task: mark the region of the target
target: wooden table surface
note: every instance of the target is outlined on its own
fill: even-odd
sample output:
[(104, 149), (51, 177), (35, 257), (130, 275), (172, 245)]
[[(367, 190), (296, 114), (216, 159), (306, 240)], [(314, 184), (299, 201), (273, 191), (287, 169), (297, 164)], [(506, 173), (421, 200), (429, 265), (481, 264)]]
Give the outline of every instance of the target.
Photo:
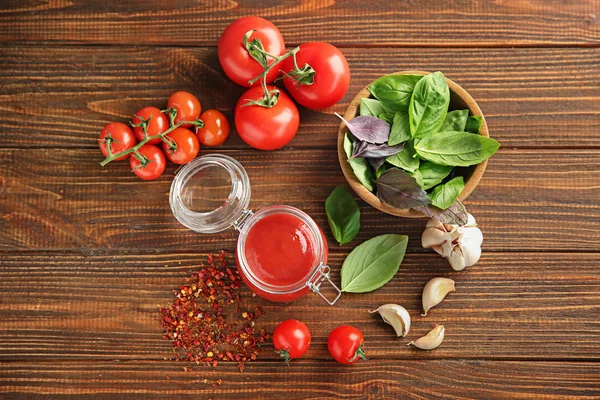
[[(0, 5), (0, 393), (2, 399), (180, 399), (341, 398), (355, 399), (506, 398), (600, 398), (600, 4), (599, 0), (392, 1), (163, 1), (3, 0)], [(267, 313), (258, 323), (270, 330), (287, 317), (307, 321), (314, 338), (309, 354), (286, 368), (268, 345), (243, 373), (227, 363), (195, 373), (183, 372), (184, 364), (169, 360), (172, 344), (163, 339), (156, 305), (168, 305), (174, 288), (183, 282), (182, 267), (196, 267), (211, 252), (235, 250), (235, 236), (201, 235), (187, 230), (174, 219), (168, 205), (168, 192), (175, 168), (171, 164), (161, 179), (145, 183), (129, 172), (127, 163), (101, 167), (96, 139), (105, 123), (125, 121), (143, 105), (164, 106), (169, 95), (178, 89), (196, 93), (205, 108), (219, 108), (232, 118), (232, 108), (244, 89), (227, 80), (218, 63), (216, 46), (220, 33), (235, 18), (254, 14), (268, 18), (280, 28), (288, 46), (321, 39), (341, 47), (352, 70), (351, 88), (339, 105), (317, 112), (302, 109), (299, 135), (281, 151), (262, 152), (249, 149), (234, 132), (224, 147), (214, 150), (235, 157), (247, 168), (253, 189), (252, 209), (283, 203), (303, 209), (325, 228), (324, 200), (335, 186), (346, 183), (336, 159), (337, 117), (356, 92), (378, 76), (404, 69), (440, 70), (470, 92), (485, 113), (491, 135), (502, 144), (473, 195), (465, 202), (484, 233), (483, 255), (476, 267), (454, 273), (444, 260), (419, 245), (425, 220), (408, 220), (382, 214), (361, 201), (362, 229), (354, 242), (339, 248), (328, 234), (335, 282), (339, 282), (339, 267), (352, 247), (380, 233), (409, 234), (408, 252), (398, 274), (385, 287), (368, 294), (347, 294), (332, 308), (314, 294), (288, 305), (260, 302)], [(437, 322), (447, 327), (444, 345), (430, 352), (411, 350), (368, 310), (389, 302), (403, 304), (414, 318), (410, 339), (425, 333)], [(347, 368), (331, 361), (326, 348), (327, 333), (341, 322), (353, 324), (364, 331), (369, 360)], [(421, 290), (429, 278), (441, 275), (456, 279), (457, 290), (425, 319), (419, 315)], [(218, 388), (209, 384), (221, 377)]]

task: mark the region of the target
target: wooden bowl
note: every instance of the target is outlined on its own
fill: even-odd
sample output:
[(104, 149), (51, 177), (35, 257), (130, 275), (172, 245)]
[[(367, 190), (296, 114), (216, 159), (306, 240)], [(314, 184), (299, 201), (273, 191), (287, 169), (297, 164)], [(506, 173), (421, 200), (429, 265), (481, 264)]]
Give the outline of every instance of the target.
[[(362, 199), (375, 208), (388, 214), (408, 218), (422, 218), (427, 216), (412, 209), (398, 209), (381, 201), (378, 197), (362, 185), (355, 175), (347, 160), (343, 145), (345, 134), (348, 130), (342, 121), (338, 131), (338, 156), (341, 167), (346, 179), (352, 188)], [(451, 96), (449, 110), (470, 109), (470, 115), (483, 117), (480, 132), (480, 136), (489, 137), (487, 123), (479, 107), (473, 98), (460, 85), (447, 78)], [(459, 197), (459, 201), (464, 201), (473, 191), (482, 177), (487, 165), (487, 159), (478, 165), (467, 167), (457, 167), (457, 175), (464, 176), (465, 186)], [(349, 121), (358, 115), (361, 99), (371, 97), (368, 88), (369, 84), (358, 93), (355, 98), (351, 101), (344, 114), (344, 118)], [(394, 73), (393, 75), (409, 74), (420, 75), (426, 75), (430, 72), (420, 71), (403, 71)]]

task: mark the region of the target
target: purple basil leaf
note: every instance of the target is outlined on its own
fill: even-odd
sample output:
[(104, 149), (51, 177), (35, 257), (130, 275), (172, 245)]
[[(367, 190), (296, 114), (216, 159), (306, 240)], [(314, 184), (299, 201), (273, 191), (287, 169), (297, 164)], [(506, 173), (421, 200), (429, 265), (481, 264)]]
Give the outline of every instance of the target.
[(337, 113), (335, 113), (345, 124), (355, 138), (361, 141), (378, 144), (387, 143), (391, 129), (391, 125), (385, 121), (373, 116), (358, 116), (347, 122), (342, 116)]
[(465, 206), (457, 199), (450, 207), (445, 210), (440, 209), (432, 205), (428, 205), (413, 207), (416, 211), (420, 212), (445, 224), (451, 224), (463, 226), (468, 222), (468, 215)]
[(375, 158), (367, 158), (367, 160), (370, 165), (374, 171), (376, 171), (385, 163), (386, 159), (386, 157), (377, 157)]
[(377, 188), (377, 196), (384, 202), (394, 207), (401, 209), (405, 209), (412, 208), (429, 204), (431, 201), (424, 190), (420, 187), (416, 180), (412, 176), (397, 168), (392, 168), (383, 173), (376, 182)]
[(357, 141), (354, 145), (352, 158), (386, 158), (390, 156), (394, 155), (398, 153), (402, 150), (403, 144), (398, 145), (390, 147), (385, 144), (375, 144), (361, 141)]

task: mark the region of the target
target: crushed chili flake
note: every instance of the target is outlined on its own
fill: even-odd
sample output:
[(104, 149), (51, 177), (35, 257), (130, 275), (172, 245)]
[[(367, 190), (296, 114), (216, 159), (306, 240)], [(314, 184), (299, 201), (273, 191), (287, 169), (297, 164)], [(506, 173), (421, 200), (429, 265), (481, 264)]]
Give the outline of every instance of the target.
[(208, 264), (193, 272), (186, 279), (186, 283), (174, 290), (175, 299), (168, 308), (159, 307), (166, 339), (171, 340), (174, 346), (175, 359), (215, 367), (220, 360), (237, 362), (239, 369), (243, 370), (247, 361), (256, 359), (261, 345), (271, 336), (263, 329), (256, 330), (254, 320), (264, 313), (259, 306), (251, 310), (241, 302), (239, 291), (242, 281), (236, 268), (228, 268), (227, 254), (224, 250), (218, 255), (208, 255)]

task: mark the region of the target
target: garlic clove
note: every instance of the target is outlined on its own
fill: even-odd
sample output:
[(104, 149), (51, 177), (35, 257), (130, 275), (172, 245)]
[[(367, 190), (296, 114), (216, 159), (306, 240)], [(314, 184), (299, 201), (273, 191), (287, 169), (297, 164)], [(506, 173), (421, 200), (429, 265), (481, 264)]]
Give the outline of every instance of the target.
[(432, 218), (430, 219), (429, 219), (426, 225), (426, 229), (429, 228), (435, 228), (439, 230), (445, 231), (444, 226), (445, 225), (436, 219)]
[(465, 262), (465, 266), (469, 267), (475, 264), (479, 261), (481, 254), (481, 247), (479, 246), (474, 247), (470, 246), (471, 247), (463, 247), (462, 250), (463, 257)]
[(407, 344), (408, 345), (412, 345), (420, 349), (427, 350), (431, 350), (437, 348), (442, 342), (444, 338), (445, 333), (445, 329), (443, 325), (436, 325), (434, 329), (432, 330), (426, 335)]
[(398, 337), (405, 337), (408, 333), (410, 329), (411, 323), (411, 319), (410, 315), (407, 310), (403, 307), (399, 305), (395, 304), (386, 304), (381, 306), (375, 310), (368, 312), (373, 313), (378, 312), (382, 318), (384, 322), (385, 322), (393, 327)]
[(443, 251), (441, 244), (440, 246), (433, 246), (432, 249), (440, 255), (442, 255)]
[(454, 270), (459, 271), (463, 270), (467, 265), (466, 264), (465, 258), (459, 246), (456, 246), (447, 259), (451, 266)]
[(422, 238), (422, 246), (425, 248), (429, 248), (440, 245), (446, 242), (449, 238), (447, 233), (438, 229), (434, 228), (427, 228), (423, 231)]
[(445, 258), (446, 258), (450, 257), (453, 251), (455, 246), (453, 245), (451, 240), (450, 240), (440, 245), (441, 252), (437, 252)]
[(467, 227), (477, 227), (476, 221), (473, 215), (469, 213), (468, 215), (468, 219), (466, 224), (464, 225)]
[(428, 281), (423, 290), (422, 297), (422, 304), (424, 312), (421, 316), (426, 316), (429, 310), (442, 302), (448, 293), (455, 291), (455, 283), (452, 279), (441, 277), (436, 277)]

